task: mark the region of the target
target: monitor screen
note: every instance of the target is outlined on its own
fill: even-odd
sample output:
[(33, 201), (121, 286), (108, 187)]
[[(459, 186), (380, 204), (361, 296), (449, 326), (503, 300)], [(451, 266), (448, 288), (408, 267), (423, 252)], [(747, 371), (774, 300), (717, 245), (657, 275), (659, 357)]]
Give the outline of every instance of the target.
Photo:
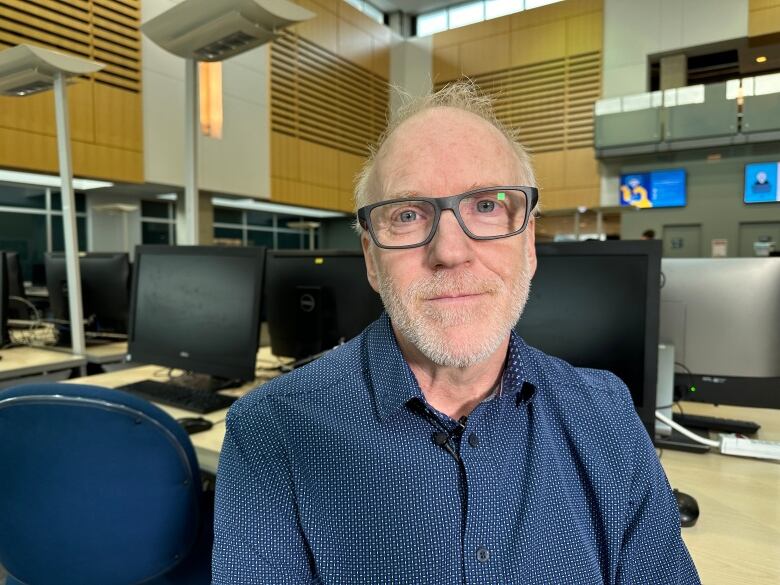
[[(83, 315), (87, 322), (87, 330), (96, 332), (127, 333), (130, 284), (130, 266), (128, 253), (83, 253), (78, 256), (81, 279)], [(67, 277), (65, 257), (64, 253), (48, 253), (45, 258), (46, 278), (51, 313), (53, 318), (63, 321), (69, 320)]]
[(8, 274), (6, 258), (6, 254), (0, 250), (0, 349), (10, 342), (7, 323), (8, 317), (8, 299), (9, 295), (8, 286)]
[(632, 206), (640, 208), (682, 207), (686, 206), (686, 171), (682, 169), (671, 169), (647, 172), (626, 174), (621, 175), (620, 182), (620, 206)]
[(133, 278), (129, 342), (129, 351), (132, 361), (154, 364), (229, 379), (254, 380), (260, 323), (260, 312), (265, 254), (265, 248), (255, 247), (242, 248), (195, 246), (137, 246)]
[(755, 203), (780, 202), (780, 185), (778, 185), (778, 179), (780, 179), (780, 162), (764, 162), (762, 163), (754, 163), (745, 165), (745, 182), (743, 198), (745, 203)]
[(361, 251), (269, 251), (266, 276), (266, 303), (272, 351), (275, 355), (302, 358), (314, 356), (358, 335), (364, 328), (381, 315), (383, 308), (380, 297), (371, 287), (367, 280), (365, 262)]
[(527, 343), (551, 355), (561, 358), (575, 366), (608, 370), (620, 377), (630, 390), (636, 410), (650, 435), (654, 435), (659, 329), (661, 241), (610, 241), (605, 242), (557, 243), (537, 245), (538, 267), (532, 282), (530, 297), (516, 330)]

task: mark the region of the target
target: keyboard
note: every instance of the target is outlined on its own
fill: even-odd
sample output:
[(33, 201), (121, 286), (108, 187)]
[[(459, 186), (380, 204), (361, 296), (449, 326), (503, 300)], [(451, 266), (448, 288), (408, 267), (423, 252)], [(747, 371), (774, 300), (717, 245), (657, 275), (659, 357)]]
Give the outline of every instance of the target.
[(694, 428), (710, 430), (722, 433), (730, 433), (748, 435), (754, 434), (760, 429), (760, 425), (750, 421), (739, 420), (689, 414), (673, 413), (672, 420), (687, 428)]
[(732, 435), (722, 435), (720, 449), (722, 454), (757, 458), (775, 460), (780, 461), (780, 442), (751, 439)]
[(166, 383), (150, 380), (145, 380), (117, 388), (150, 401), (178, 408), (200, 414), (204, 414), (228, 408), (237, 398), (218, 394), (208, 389), (198, 388), (193, 388), (173, 383)]

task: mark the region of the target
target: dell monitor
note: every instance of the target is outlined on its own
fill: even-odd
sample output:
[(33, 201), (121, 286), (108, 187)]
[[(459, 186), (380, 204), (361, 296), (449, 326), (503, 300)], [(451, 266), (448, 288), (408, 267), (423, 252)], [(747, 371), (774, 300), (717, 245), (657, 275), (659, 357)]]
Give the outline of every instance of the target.
[(618, 376), (628, 387), (636, 410), (650, 436), (654, 438), (658, 355), (661, 248), (661, 241), (596, 241), (588, 242), (537, 244), (538, 267), (532, 281), (529, 300), (515, 330), (530, 345), (579, 367), (608, 370)]
[[(130, 275), (130, 266), (128, 253), (89, 253), (79, 255), (81, 279), (83, 314), (87, 322), (87, 330), (94, 333), (123, 334), (127, 333)], [(67, 277), (65, 257), (64, 253), (49, 253), (45, 255), (46, 277), (51, 314), (54, 319), (64, 323), (69, 320)], [(60, 332), (67, 334), (67, 330), (64, 326)]]
[(718, 258), (664, 259), (662, 265), (665, 283), (661, 293), (661, 316), (660, 327), (661, 341), (675, 346), (675, 361), (680, 364), (676, 378), (679, 386), (697, 389), (686, 394), (686, 399), (745, 406), (780, 408), (780, 270), (780, 257), (760, 258)]
[(0, 251), (0, 349), (10, 342), (7, 323), (8, 317), (8, 275), (6, 253)]
[(272, 352), (276, 355), (303, 359), (314, 356), (358, 335), (365, 327), (381, 315), (383, 308), (380, 297), (371, 287), (367, 279), (363, 254), (358, 251), (319, 250), (315, 251), (273, 251), (268, 254), (266, 278), (266, 304)]
[[(265, 248), (254, 247), (164, 246), (137, 246), (133, 276), (128, 355), (133, 361), (180, 369), (222, 380), (254, 380), (259, 339), (260, 315), (265, 255)], [(232, 384), (213, 384), (212, 390)]]

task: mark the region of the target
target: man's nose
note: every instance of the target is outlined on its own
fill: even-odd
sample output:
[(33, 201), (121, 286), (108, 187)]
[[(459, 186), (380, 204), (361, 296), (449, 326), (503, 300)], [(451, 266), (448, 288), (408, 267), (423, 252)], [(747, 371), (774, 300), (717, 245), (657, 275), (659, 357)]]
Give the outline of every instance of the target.
[(437, 230), (432, 240), (427, 246), (429, 262), (433, 267), (450, 267), (471, 262), (473, 255), (473, 240), (464, 232), (452, 210), (442, 210)]

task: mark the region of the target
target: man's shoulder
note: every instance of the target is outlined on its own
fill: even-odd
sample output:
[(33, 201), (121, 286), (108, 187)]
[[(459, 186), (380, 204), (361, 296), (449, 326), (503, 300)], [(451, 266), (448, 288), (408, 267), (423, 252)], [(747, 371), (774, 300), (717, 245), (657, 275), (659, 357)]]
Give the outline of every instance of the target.
[(336, 402), (340, 393), (347, 394), (347, 389), (355, 387), (355, 379), (363, 376), (365, 368), (363, 357), (362, 341), (364, 332), (348, 342), (330, 351), (320, 358), (308, 364), (276, 378), (258, 387), (234, 403), (229, 412), (229, 418), (235, 420), (242, 417), (256, 415), (282, 403), (294, 408), (298, 406), (313, 405), (320, 402), (323, 394), (329, 394), (328, 400)]

